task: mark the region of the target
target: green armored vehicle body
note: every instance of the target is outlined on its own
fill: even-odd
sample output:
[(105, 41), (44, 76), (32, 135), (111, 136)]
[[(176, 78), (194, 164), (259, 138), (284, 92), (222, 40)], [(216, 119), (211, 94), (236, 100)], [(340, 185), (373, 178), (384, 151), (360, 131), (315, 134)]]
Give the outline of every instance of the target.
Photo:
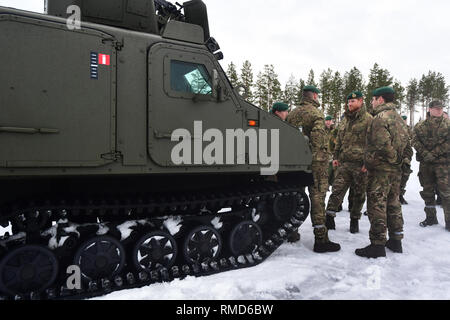
[[(218, 61), (223, 57), (218, 44), (210, 35), (206, 5), (200, 0), (188, 1), (179, 7), (162, 0), (48, 0), (46, 4), (47, 15), (0, 7), (0, 38), (3, 48), (0, 52), (0, 145), (0, 225), (13, 229), (0, 239), (0, 292), (7, 297), (48, 299), (93, 296), (114, 290), (192, 275), (196, 276), (255, 265), (263, 260), (281, 244), (287, 233), (298, 228), (308, 215), (309, 202), (303, 188), (311, 183), (311, 154), (307, 143), (299, 130), (247, 102), (229, 82)], [(82, 288), (71, 288), (67, 282), (67, 270), (74, 266), (79, 266)]]

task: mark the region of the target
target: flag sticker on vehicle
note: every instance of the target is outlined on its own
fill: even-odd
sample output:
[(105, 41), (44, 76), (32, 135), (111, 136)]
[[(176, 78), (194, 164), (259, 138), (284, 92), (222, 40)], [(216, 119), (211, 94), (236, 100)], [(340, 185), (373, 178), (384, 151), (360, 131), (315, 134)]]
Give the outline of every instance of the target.
[(103, 54), (99, 54), (99, 63), (100, 65), (104, 65), (109, 66), (110, 64), (110, 55)]
[(110, 55), (106, 54), (100, 54), (96, 52), (91, 52), (90, 59), (90, 73), (91, 79), (98, 79), (98, 74), (100, 64), (101, 65), (110, 66)]

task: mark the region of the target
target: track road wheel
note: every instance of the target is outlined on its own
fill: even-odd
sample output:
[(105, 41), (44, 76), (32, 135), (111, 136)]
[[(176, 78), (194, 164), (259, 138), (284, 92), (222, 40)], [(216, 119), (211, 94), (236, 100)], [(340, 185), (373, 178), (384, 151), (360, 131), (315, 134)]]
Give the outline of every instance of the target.
[(282, 222), (289, 221), (293, 216), (296, 212), (298, 204), (297, 198), (293, 195), (283, 195), (275, 198), (272, 203), (272, 207), (273, 213), (277, 221)]
[(10, 295), (25, 294), (33, 292), (41, 292), (48, 288), (55, 280), (58, 274), (58, 262), (54, 254), (48, 249), (44, 247), (33, 245), (26, 245), (10, 252), (3, 258), (0, 264), (0, 290)]
[(125, 263), (125, 250), (119, 241), (111, 237), (105, 236), (99, 236), (91, 239), (82, 244), (75, 255), (74, 263), (80, 267), (83, 278), (88, 281), (97, 280), (103, 278), (110, 278), (119, 274), (123, 268)]
[(185, 258), (188, 263), (201, 263), (217, 259), (220, 255), (222, 247), (222, 240), (219, 232), (210, 226), (201, 226), (196, 228), (189, 232), (184, 242), (183, 249)]
[(175, 239), (168, 232), (162, 231), (156, 231), (144, 235), (136, 244), (133, 250), (133, 260), (134, 264), (138, 270), (143, 271), (143, 270), (150, 271), (157, 270), (161, 268), (165, 268), (168, 269), (172, 267), (177, 257), (177, 245)]
[(256, 251), (263, 241), (262, 232), (261, 228), (255, 223), (251, 221), (245, 221), (236, 225), (232, 230), (230, 234), (229, 243), (230, 250), (233, 256), (239, 256), (245, 254), (250, 254)]

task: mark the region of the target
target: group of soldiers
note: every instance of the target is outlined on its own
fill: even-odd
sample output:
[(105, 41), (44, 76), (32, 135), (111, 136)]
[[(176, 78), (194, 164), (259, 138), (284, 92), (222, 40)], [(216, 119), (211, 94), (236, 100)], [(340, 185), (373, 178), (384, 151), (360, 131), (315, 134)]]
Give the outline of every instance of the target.
[[(397, 253), (402, 253), (403, 225), (402, 204), (408, 204), (404, 198), (406, 184), (412, 171), (411, 164), (414, 146), (420, 166), (419, 177), (423, 190), (420, 194), (425, 202), (426, 219), (419, 225), (426, 227), (438, 224), (436, 206), (436, 191), (440, 195), (445, 215), (446, 230), (450, 232), (450, 197), (449, 174), (450, 150), (450, 122), (443, 112), (443, 102), (434, 100), (430, 105), (427, 119), (419, 122), (413, 130), (407, 126), (405, 117), (399, 115), (395, 102), (395, 90), (391, 87), (382, 87), (374, 90), (371, 106), (365, 107), (363, 94), (359, 91), (352, 92), (348, 95), (345, 113), (338, 127), (333, 129), (331, 116), (325, 117), (320, 108), (319, 98), (320, 90), (313, 86), (306, 86), (303, 90), (300, 105), (290, 113), (290, 106), (283, 103), (274, 103), (271, 113), (301, 129), (304, 135), (308, 137), (313, 159), (311, 167), (315, 183), (309, 187), (311, 203), (311, 217), (315, 238), (314, 251), (320, 253), (340, 251), (341, 246), (329, 240), (328, 231), (336, 228), (334, 219), (337, 213), (342, 210), (342, 203), (349, 188), (350, 233), (358, 233), (362, 210), (367, 194), (367, 213), (371, 225), (369, 236), (371, 245), (355, 251), (356, 255), (369, 258), (386, 257), (386, 248)], [(329, 185), (332, 185), (332, 193), (326, 206), (325, 201)], [(299, 239), (293, 236), (293, 241)]]

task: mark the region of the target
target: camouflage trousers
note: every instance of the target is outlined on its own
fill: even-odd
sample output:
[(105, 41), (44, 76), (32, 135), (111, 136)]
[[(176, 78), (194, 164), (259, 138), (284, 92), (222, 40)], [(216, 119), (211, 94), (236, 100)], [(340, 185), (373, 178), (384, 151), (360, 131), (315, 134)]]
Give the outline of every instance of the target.
[(404, 223), (402, 213), (402, 209), (399, 197), (401, 175), (401, 171), (393, 172), (377, 170), (378, 171), (370, 171), (368, 177), (368, 184), (367, 193), (368, 201), (367, 205), (369, 221), (371, 225), (370, 236), (371, 243), (375, 245), (385, 245), (387, 241), (386, 232), (388, 229), (390, 238), (396, 240), (403, 240), (403, 227)]
[(332, 186), (334, 182), (336, 173), (335, 167), (334, 169), (332, 162), (329, 163), (328, 174), (329, 178), (328, 179), (329, 186)]
[(426, 164), (420, 163), (419, 178), (423, 191), (421, 192), (421, 196), (425, 202), (425, 211), (428, 216), (436, 216), (436, 202), (435, 195), (436, 185), (442, 200), (442, 205), (444, 209), (445, 219), (446, 223), (450, 223), (450, 205), (449, 166), (445, 164)]
[(402, 176), (400, 186), (400, 195), (405, 195), (406, 191), (406, 186), (411, 174), (413, 171), (411, 170), (411, 166), (407, 164), (403, 164), (402, 169)]
[(347, 192), (351, 187), (351, 206), (350, 215), (352, 219), (360, 219), (362, 214), (361, 211), (366, 199), (367, 179), (367, 173), (360, 172), (363, 165), (359, 163), (351, 163), (347, 162), (341, 164), (337, 169), (336, 177), (333, 185), (332, 194), (329, 200), (326, 212), (334, 217), (339, 207), (342, 203)]
[(327, 162), (312, 162), (312, 169), (314, 180), (314, 185), (309, 187), (309, 191), (311, 202), (311, 218), (314, 229), (315, 239), (316, 237), (316, 242), (323, 243), (328, 241), (328, 231), (325, 225), (326, 224), (325, 203), (326, 194), (328, 189), (328, 166)]

